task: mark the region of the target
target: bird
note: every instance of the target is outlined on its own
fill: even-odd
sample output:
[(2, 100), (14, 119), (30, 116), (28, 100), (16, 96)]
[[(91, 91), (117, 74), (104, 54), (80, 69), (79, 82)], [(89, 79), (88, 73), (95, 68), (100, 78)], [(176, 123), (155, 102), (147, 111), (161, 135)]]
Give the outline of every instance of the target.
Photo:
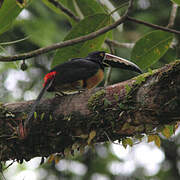
[[(44, 82), (43, 87), (34, 103), (30, 112), (29, 113), (27, 118), (24, 123), (24, 128), (26, 129), (29, 124), (29, 122), (33, 117), (36, 110), (36, 108), (45, 92), (58, 92), (62, 94), (70, 93), (75, 92), (79, 92), (82, 90), (90, 89), (94, 88), (103, 80), (104, 76), (104, 69), (107, 67), (112, 67), (130, 70), (138, 73), (142, 73), (142, 71), (137, 65), (130, 61), (114, 55), (107, 53), (104, 51), (96, 51), (89, 53), (86, 57), (82, 58), (74, 58), (64, 63), (57, 65), (44, 76)], [(21, 131), (24, 133), (22, 128)]]

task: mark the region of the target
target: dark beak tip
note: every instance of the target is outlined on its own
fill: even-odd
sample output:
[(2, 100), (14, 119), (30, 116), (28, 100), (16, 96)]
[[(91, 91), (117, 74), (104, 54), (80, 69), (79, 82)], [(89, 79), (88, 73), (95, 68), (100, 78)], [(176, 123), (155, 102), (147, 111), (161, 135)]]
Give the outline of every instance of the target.
[(143, 71), (139, 68), (137, 72), (140, 74), (143, 74)]

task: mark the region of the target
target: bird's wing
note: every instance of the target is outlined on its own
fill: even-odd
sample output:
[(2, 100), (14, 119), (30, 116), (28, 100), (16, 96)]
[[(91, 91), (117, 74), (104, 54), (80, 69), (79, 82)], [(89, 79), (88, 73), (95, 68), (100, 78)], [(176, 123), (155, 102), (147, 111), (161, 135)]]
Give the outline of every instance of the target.
[(96, 74), (99, 71), (97, 70), (101, 67), (96, 63), (83, 59), (75, 59), (73, 60), (63, 64), (56, 67), (50, 72), (55, 71), (57, 72), (57, 76), (55, 77), (55, 81), (60, 84), (72, 83), (73, 82), (80, 80), (85, 80)]

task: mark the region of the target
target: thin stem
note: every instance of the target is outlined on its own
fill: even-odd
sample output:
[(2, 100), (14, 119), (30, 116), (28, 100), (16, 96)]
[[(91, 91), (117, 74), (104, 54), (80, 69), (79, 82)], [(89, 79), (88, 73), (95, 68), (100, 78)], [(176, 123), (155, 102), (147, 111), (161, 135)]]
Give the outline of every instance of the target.
[(175, 19), (177, 14), (178, 5), (175, 3), (173, 3), (172, 6), (172, 8), (170, 16), (169, 22), (167, 26), (169, 28), (174, 26)]
[(53, 4), (56, 8), (58, 8), (66, 14), (71, 18), (77, 22), (81, 21), (80, 20), (80, 18), (74, 14), (71, 10), (63, 6), (59, 1), (55, 0), (48, 0), (49, 2)]
[(143, 25), (151, 27), (155, 29), (159, 29), (165, 31), (173, 33), (180, 35), (180, 31), (179, 31), (165, 27), (153, 24), (140, 20), (138, 20), (134, 18), (127, 16), (127, 20), (140, 24), (144, 24)]
[[(104, 85), (106, 88), (107, 84), (108, 86), (110, 81), (112, 70), (112, 69), (110, 66), (107, 70), (106, 77)], [(106, 44), (109, 46), (109, 47), (111, 54), (114, 54), (114, 50), (111, 44), (109, 43)]]
[(28, 35), (27, 37), (13, 41), (0, 43), (0, 47), (1, 46), (9, 45), (21, 42), (26, 40), (30, 37)]

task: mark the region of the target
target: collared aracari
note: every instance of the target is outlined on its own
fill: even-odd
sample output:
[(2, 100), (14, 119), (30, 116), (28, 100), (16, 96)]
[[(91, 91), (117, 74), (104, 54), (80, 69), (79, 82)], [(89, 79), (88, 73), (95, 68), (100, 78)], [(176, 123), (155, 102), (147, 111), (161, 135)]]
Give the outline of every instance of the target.
[(28, 125), (29, 121), (31, 120), (33, 116), (37, 106), (45, 91), (52, 92), (57, 92), (64, 93), (78, 91), (86, 89), (90, 89), (95, 87), (103, 80), (104, 76), (104, 68), (107, 67), (113, 67), (125, 69), (133, 71), (140, 73), (142, 73), (141, 69), (135, 64), (131, 62), (120, 57), (115, 56), (110, 54), (103, 51), (97, 51), (90, 53), (87, 57), (83, 58), (75, 58), (68, 61), (53, 68), (50, 72), (45, 75), (44, 80), (43, 88), (40, 93), (32, 107), (32, 108), (24, 124), (25, 129)]

